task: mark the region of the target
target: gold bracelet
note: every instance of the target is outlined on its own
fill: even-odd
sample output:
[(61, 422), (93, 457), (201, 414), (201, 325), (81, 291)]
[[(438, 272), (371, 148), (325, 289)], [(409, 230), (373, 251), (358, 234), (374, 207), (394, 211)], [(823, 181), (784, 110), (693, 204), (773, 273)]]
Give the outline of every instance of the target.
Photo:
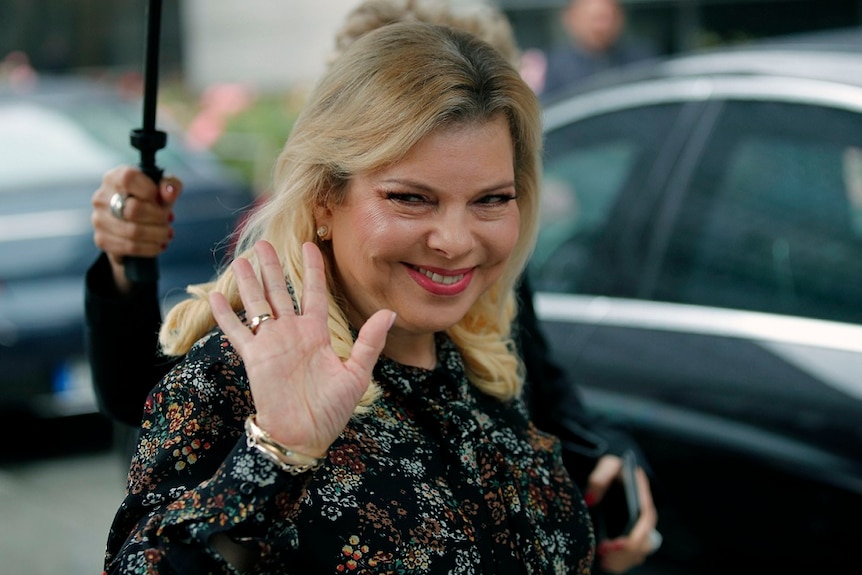
[(247, 439), (247, 445), (257, 449), (268, 458), (278, 464), (281, 469), (292, 475), (297, 475), (318, 470), (325, 462), (326, 458), (318, 458), (294, 452), (273, 439), (267, 432), (259, 427), (256, 422), (256, 417), (253, 413), (246, 419), (245, 428)]

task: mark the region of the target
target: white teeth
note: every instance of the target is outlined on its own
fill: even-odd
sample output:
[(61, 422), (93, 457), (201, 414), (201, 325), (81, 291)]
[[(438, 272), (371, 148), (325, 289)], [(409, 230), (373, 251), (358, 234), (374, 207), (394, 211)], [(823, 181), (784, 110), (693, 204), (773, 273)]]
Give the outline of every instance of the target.
[(460, 274), (455, 276), (443, 276), (439, 274), (435, 273), (419, 268), (419, 271), (434, 282), (439, 283), (445, 285), (450, 285), (459, 281), (464, 278), (464, 274)]

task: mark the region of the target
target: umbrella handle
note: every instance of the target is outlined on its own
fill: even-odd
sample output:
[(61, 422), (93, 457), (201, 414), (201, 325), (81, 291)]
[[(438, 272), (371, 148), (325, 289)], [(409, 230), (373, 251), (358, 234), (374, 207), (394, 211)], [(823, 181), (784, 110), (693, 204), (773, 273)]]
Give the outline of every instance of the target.
[[(131, 131), (131, 144), (140, 151), (140, 169), (158, 185), (162, 177), (164, 171), (155, 165), (155, 151), (165, 147), (167, 140), (167, 134), (155, 129), (158, 81), (158, 58), (161, 16), (161, 0), (150, 0), (147, 12), (147, 30), (145, 52), (143, 115), (143, 128)], [(124, 260), (125, 273), (129, 280), (136, 283), (155, 283), (159, 277), (157, 258), (129, 257)]]
[[(130, 137), (132, 146), (140, 150), (141, 154), (140, 169), (158, 185), (163, 175), (163, 170), (155, 164), (155, 152), (165, 146), (167, 141), (167, 133), (156, 130), (148, 131), (140, 129), (132, 131)], [(160, 276), (156, 257), (126, 257), (124, 261), (125, 274), (129, 280), (135, 283), (152, 283), (157, 281)]]

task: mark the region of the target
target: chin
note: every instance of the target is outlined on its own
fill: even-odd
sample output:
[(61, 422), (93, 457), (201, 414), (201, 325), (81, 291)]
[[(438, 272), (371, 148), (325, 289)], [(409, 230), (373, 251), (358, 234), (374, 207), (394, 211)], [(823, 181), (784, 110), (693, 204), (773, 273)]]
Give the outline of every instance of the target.
[(418, 317), (414, 314), (407, 313), (403, 316), (399, 313), (397, 323), (404, 325), (407, 329), (416, 333), (435, 333), (447, 330), (458, 323), (466, 314), (445, 314), (437, 313), (428, 316)]

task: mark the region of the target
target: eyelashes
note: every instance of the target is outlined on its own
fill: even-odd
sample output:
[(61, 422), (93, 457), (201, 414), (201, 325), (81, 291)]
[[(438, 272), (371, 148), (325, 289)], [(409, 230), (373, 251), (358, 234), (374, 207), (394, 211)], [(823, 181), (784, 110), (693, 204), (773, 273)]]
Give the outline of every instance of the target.
[[(435, 201), (422, 194), (403, 192), (385, 192), (385, 198), (406, 205), (432, 205), (436, 203)], [(481, 197), (473, 203), (482, 206), (491, 206), (504, 205), (516, 199), (516, 194), (506, 193), (504, 194), (489, 194)]]

